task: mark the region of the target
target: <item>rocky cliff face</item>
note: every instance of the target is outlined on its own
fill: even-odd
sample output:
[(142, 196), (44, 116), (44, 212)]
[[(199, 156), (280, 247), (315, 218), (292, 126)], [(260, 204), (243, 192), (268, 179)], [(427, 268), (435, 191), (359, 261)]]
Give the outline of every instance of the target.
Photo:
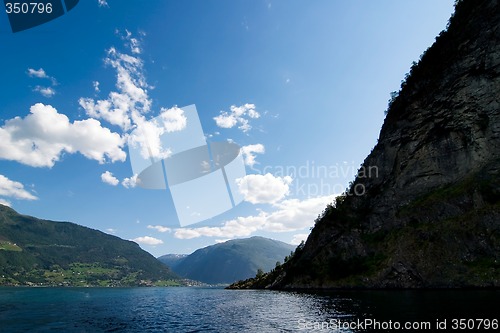
[(500, 287), (500, 11), (499, 0), (459, 0), (448, 28), (437, 37), (435, 42), (412, 68), (398, 95), (391, 103), (377, 144), (365, 161), (349, 192), (327, 208), (318, 220), (304, 247), (298, 249), (290, 261), (258, 281), (247, 281), (245, 286), (273, 288), (329, 288), (364, 287), (371, 288)]

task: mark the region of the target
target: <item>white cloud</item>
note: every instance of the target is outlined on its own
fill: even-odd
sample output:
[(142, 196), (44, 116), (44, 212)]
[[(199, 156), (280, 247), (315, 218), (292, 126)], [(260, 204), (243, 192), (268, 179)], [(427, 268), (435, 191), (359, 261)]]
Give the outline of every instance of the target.
[(111, 124), (119, 126), (124, 130), (128, 130), (132, 128), (133, 123), (140, 121), (144, 114), (149, 112), (152, 103), (148, 95), (147, 89), (150, 88), (146, 82), (143, 72), (143, 64), (142, 59), (118, 52), (114, 47), (108, 50), (105, 62), (116, 70), (117, 74), (116, 79), (116, 86), (118, 92), (113, 91), (109, 93), (108, 98), (104, 100), (95, 100), (91, 98), (80, 98), (79, 103), (89, 116), (98, 119), (103, 119)]
[(56, 92), (53, 88), (49, 87), (36, 86), (33, 90), (34, 91), (38, 92), (45, 97), (49, 98), (56, 94)]
[(224, 243), (232, 239), (227, 238), (229, 239), (216, 239), (215, 242), (217, 244)]
[(93, 81), (93, 85), (95, 92), (100, 92), (100, 87), (99, 89), (100, 83), (99, 81)]
[(251, 128), (248, 118), (259, 118), (260, 114), (255, 110), (255, 104), (246, 104), (238, 107), (232, 104), (229, 112), (225, 111), (221, 111), (219, 115), (213, 118), (216, 122), (217, 126), (224, 128), (232, 128), (238, 124), (241, 126), (237, 127), (244, 132), (248, 132)]
[[(143, 60), (136, 55), (141, 54), (140, 43), (140, 38), (134, 38), (127, 29), (123, 35), (118, 29), (116, 33), (125, 41), (125, 46), (129, 46), (132, 55), (123, 53), (114, 48), (110, 48), (105, 59), (105, 63), (116, 71), (116, 91), (111, 91), (105, 99), (80, 98), (79, 103), (89, 117), (103, 120), (113, 125), (120, 127), (124, 133), (124, 137), (128, 142), (129, 147), (138, 149), (144, 159), (164, 159), (169, 157), (172, 153), (171, 149), (162, 145), (161, 137), (163, 134), (182, 130), (187, 127), (187, 119), (182, 109), (175, 107), (168, 109), (162, 107), (158, 116), (150, 120), (145, 117), (151, 110), (152, 101), (148, 94), (148, 89), (154, 89), (145, 80)], [(135, 187), (135, 179), (130, 178), (123, 181), (125, 187)], [(94, 90), (99, 90), (98, 82), (94, 82)], [(144, 32), (139, 32), (140, 37), (145, 36)]]
[(214, 119), (216, 122), (217, 126), (218, 126), (222, 128), (230, 128), (234, 127), (237, 123), (237, 119), (232, 115), (228, 115), (227, 112), (220, 112), (222, 113), (218, 116), (214, 117)]
[(297, 234), (293, 235), (293, 237), (290, 243), (290, 244), (295, 245), (299, 245), (301, 242), (306, 240), (309, 235), (309, 234), (304, 233), (302, 234)]
[[(101, 179), (103, 182), (108, 184), (114, 186), (118, 185), (120, 182), (111, 172), (107, 171), (101, 175)], [(137, 186), (138, 176), (137, 174), (132, 175), (134, 176), (128, 177), (123, 179), (121, 183), (125, 188), (134, 188)], [(153, 226), (149, 226), (148, 227), (148, 228), (152, 228)], [(161, 227), (159, 226), (154, 226), (155, 227)], [(159, 232), (163, 232), (165, 231), (161, 231)]]
[(264, 145), (260, 144), (256, 144), (252, 145), (242, 146), (241, 151), (244, 157), (244, 161), (247, 166), (253, 167), (256, 163), (258, 164), (255, 159), (256, 159), (256, 155), (254, 153), (262, 154), (265, 153), (265, 149)]
[(142, 51), (139, 39), (132, 37), (132, 33), (127, 30), (125, 30), (125, 35), (121, 38), (127, 42), (126, 44), (130, 49), (130, 51), (134, 54), (140, 54), (143, 52)]
[(161, 108), (161, 111), (159, 117), (163, 123), (161, 124), (164, 129), (167, 133), (173, 132), (180, 131), (186, 128), (187, 120), (183, 110), (177, 107), (170, 108), (172, 109)]
[(10, 207), (11, 207), (11, 202), (8, 201), (1, 198), (0, 199), (0, 204)]
[(120, 126), (122, 128), (131, 128), (131, 122), (127, 114), (127, 112), (119, 108), (113, 108), (113, 104), (108, 100), (99, 100), (96, 102), (90, 98), (79, 98), (79, 104), (86, 112), (88, 116), (99, 119), (103, 119), (111, 124)]
[[(89, 98), (80, 98), (79, 103), (88, 116), (106, 121), (113, 125), (119, 126), (124, 131), (130, 131), (134, 129), (127, 137), (129, 146), (134, 147), (139, 147), (142, 156), (147, 159), (154, 158), (163, 159), (171, 156), (171, 150), (167, 147), (163, 147), (160, 139), (161, 135), (167, 132), (179, 131), (185, 128), (187, 120), (182, 109), (175, 107), (169, 109), (161, 107), (159, 117), (149, 120), (144, 117), (150, 112), (152, 101), (148, 94), (148, 89), (152, 88), (147, 83), (143, 71), (143, 61), (138, 57), (119, 52), (114, 47), (108, 50), (105, 62), (116, 70), (116, 85), (117, 91), (111, 91), (106, 99), (96, 100)], [(123, 39), (133, 46), (132, 53), (141, 53), (134, 49), (138, 46), (138, 40), (133, 38), (131, 32), (127, 31)]]
[(164, 159), (168, 157), (172, 154), (171, 150), (167, 147), (163, 147), (161, 140), (161, 135), (164, 134), (165, 130), (158, 122), (156, 119), (149, 121), (140, 121), (135, 131), (128, 135), (128, 143), (129, 147), (134, 148), (140, 147), (141, 156), (145, 159), (155, 158), (160, 159)]
[(237, 182), (239, 190), (244, 196), (244, 200), (254, 204), (265, 203), (275, 203), (282, 199), (289, 194), (289, 186), (293, 180), (290, 176), (280, 177), (276, 177), (269, 173), (265, 174), (266, 175), (254, 174), (247, 175), (242, 178), (237, 179)]
[(137, 128), (128, 137), (128, 145), (135, 148), (139, 145), (141, 156), (145, 159), (155, 158), (158, 159), (164, 159), (169, 157), (172, 153), (170, 149), (162, 145), (161, 137), (164, 133), (168, 133), (182, 130), (186, 128), (187, 120), (183, 110), (176, 107), (170, 109), (162, 108), (159, 116), (153, 119), (148, 121), (143, 118), (136, 119), (137, 123)]
[[(0, 174), (0, 196), (7, 197), (24, 200), (37, 200), (38, 198), (29, 192), (25, 190), (23, 184), (9, 179), (3, 175)], [(8, 201), (3, 201), (6, 202)]]
[[(36, 70), (32, 68), (28, 68), (27, 72), (28, 76), (43, 79), (47, 79), (51, 80), (53, 86), (58, 84), (57, 83), (56, 79), (48, 75), (43, 68)], [(38, 92), (43, 96), (49, 98), (55, 95), (56, 91), (51, 87), (46, 87), (38, 85), (33, 89), (33, 91)]]
[(43, 68), (36, 70), (32, 68), (28, 68), (28, 70), (27, 72), (28, 76), (43, 79), (50, 79), (53, 86), (57, 85), (57, 81), (55, 78), (48, 75)]
[(142, 51), (139, 45), (140, 45), (138, 40), (135, 38), (131, 38), (130, 41), (131, 52), (136, 54), (140, 54)]
[(32, 68), (28, 68), (28, 74), (30, 77), (45, 78), (50, 78), (46, 73), (43, 68), (36, 70)]
[(98, 0), (98, 6), (101, 7), (109, 7), (109, 6), (106, 0)]
[(276, 211), (271, 213), (266, 222), (266, 230), (277, 232), (298, 230), (310, 227), (314, 225), (314, 221), (317, 217), (325, 208), (329, 204), (333, 202), (335, 195), (328, 195), (303, 200), (295, 199), (290, 199), (282, 201), (275, 205), (279, 209)]
[(246, 237), (259, 230), (271, 232), (284, 232), (300, 230), (314, 226), (314, 221), (327, 205), (333, 201), (334, 195), (306, 199), (301, 201), (297, 199), (290, 200), (286, 200), (275, 205), (277, 209), (272, 212), (268, 212), (260, 211), (258, 215), (237, 218), (226, 222), (220, 227), (180, 228), (175, 230), (174, 237), (181, 239), (190, 239), (204, 236), (209, 237), (227, 238)]
[(112, 173), (108, 171), (107, 171), (102, 174), (101, 175), (101, 180), (105, 183), (110, 185), (115, 186), (119, 184), (119, 180), (115, 177), (114, 177)]
[(168, 232), (172, 231), (170, 230), (172, 229), (164, 226), (158, 225), (148, 225), (147, 228), (149, 229), (153, 229), (158, 230), (156, 231), (163, 233)]
[(163, 244), (163, 241), (159, 239), (153, 237), (147, 236), (143, 236), (145, 237), (138, 237), (131, 240), (139, 244), (146, 245), (153, 245), (151, 246)]
[(79, 152), (87, 158), (103, 163), (109, 160), (113, 162), (126, 160), (126, 154), (122, 149), (124, 142), (119, 134), (111, 132), (108, 128), (102, 127), (99, 121), (92, 119), (70, 122), (67, 116), (59, 113), (54, 107), (38, 103), (30, 107), (30, 114), (24, 118), (16, 117), (5, 122), (4, 126), (0, 127), (0, 159), (10, 160), (36, 167), (51, 167), (59, 160), (64, 152), (69, 153)]
[(111, 228), (106, 229), (107, 232), (111, 234), (116, 234), (116, 231), (118, 230)]
[(136, 187), (137, 183), (137, 180), (138, 176), (139, 175), (135, 174), (129, 178), (126, 178), (122, 181), (122, 185), (126, 188), (132, 188)]

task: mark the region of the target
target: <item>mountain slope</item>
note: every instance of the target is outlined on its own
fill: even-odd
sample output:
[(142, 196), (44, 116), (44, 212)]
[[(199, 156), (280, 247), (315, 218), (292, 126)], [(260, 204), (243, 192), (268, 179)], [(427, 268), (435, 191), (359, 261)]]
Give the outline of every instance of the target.
[(177, 277), (170, 270), (148, 253), (142, 250), (136, 243), (68, 222), (56, 222), (43, 220), (28, 216), (21, 215), (8, 207), (0, 205), (0, 284), (77, 285), (133, 285), (146, 284), (150, 281), (167, 280)]
[(241, 239), (233, 240), (200, 249), (189, 255), (176, 265), (174, 271), (181, 276), (191, 279), (213, 284), (220, 283), (231, 283), (236, 281), (254, 276), (259, 268), (264, 271), (268, 271), (275, 267), (277, 261), (282, 262), (285, 256), (289, 255), (295, 246), (278, 241), (260, 237), (252, 237), (247, 239)]
[(376, 146), (364, 162), (349, 191), (332, 203), (318, 220), (304, 247), (297, 250), (292, 259), (271, 274), (232, 287), (275, 288), (279, 289), (310, 288), (347, 288), (356, 287), (381, 288), (500, 287), (500, 21), (500, 5), (498, 0), (464, 0), (458, 1), (447, 31), (440, 34), (433, 46), (426, 51), (418, 64), (414, 64), (398, 95), (392, 100)]

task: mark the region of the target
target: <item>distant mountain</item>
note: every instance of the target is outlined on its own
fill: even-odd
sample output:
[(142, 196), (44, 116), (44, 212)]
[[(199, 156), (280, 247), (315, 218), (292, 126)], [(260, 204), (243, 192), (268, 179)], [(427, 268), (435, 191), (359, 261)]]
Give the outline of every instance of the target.
[[(200, 249), (177, 262), (174, 261), (174, 265), (173, 270), (178, 274), (183, 277), (212, 284), (223, 283), (231, 283), (243, 279), (254, 277), (259, 268), (264, 271), (269, 271), (275, 267), (278, 261), (283, 262), (285, 256), (288, 256), (295, 248), (295, 246), (278, 241), (260, 237), (252, 237), (247, 239), (241, 239), (233, 240)], [(167, 254), (167, 260), (173, 260)]]
[(186, 254), (167, 254), (157, 258), (160, 261), (169, 267), (174, 271), (175, 271), (176, 266), (182, 262), (188, 255)]
[(0, 205), (0, 285), (22, 285), (109, 286), (162, 285), (173, 282), (168, 280), (175, 279), (176, 275), (169, 269), (133, 242), (124, 240), (92, 229), (67, 222), (53, 222), (19, 214), (9, 207)]

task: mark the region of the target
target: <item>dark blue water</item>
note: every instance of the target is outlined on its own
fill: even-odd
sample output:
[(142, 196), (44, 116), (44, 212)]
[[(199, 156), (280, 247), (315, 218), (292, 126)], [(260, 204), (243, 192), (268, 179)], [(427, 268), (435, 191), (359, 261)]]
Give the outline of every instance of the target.
[[(388, 328), (389, 320), (393, 323), (423, 325), (428, 322), (434, 330), (438, 323), (446, 321), (447, 329), (451, 328), (453, 319), (469, 319), (469, 327), (479, 325), (478, 319), (498, 320), (500, 293), (496, 291), (366, 291), (322, 293), (306, 293), (244, 290), (240, 291), (205, 288), (0, 288), (0, 332), (294, 332), (298, 331), (343, 332)], [(354, 326), (371, 319), (373, 326)]]

